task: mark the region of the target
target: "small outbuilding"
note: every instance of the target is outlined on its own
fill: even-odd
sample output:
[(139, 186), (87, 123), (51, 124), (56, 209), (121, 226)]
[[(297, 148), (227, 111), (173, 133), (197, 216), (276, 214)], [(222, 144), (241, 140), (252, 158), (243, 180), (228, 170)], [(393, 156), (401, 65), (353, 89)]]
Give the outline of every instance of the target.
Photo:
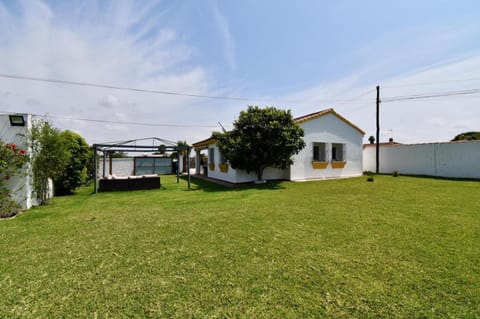
[[(16, 145), (14, 146), (26, 151), (27, 156), (31, 156), (31, 151), (28, 144), (29, 132), (35, 119), (32, 115), (15, 113), (16, 114), (0, 114), (0, 138), (4, 143)], [(22, 172), (15, 176), (0, 176), (6, 180), (6, 185), (10, 191), (13, 200), (23, 209), (27, 209), (39, 204), (34, 192), (33, 181), (33, 175), (31, 167), (31, 163), (27, 163), (22, 169)], [(48, 196), (49, 198), (53, 196), (53, 185), (50, 179), (48, 186)]]
[[(293, 164), (287, 169), (283, 170), (271, 167), (264, 170), (264, 178), (268, 180), (283, 180), (300, 181), (333, 178), (341, 178), (361, 176), (363, 172), (362, 163), (362, 143), (365, 132), (331, 108), (296, 118), (295, 120), (304, 130), (304, 140), (307, 146), (296, 155), (293, 156)], [(204, 174), (211, 178), (233, 183), (245, 183), (255, 181), (257, 178), (255, 173), (232, 168), (224, 158), (216, 144), (216, 138), (211, 137), (193, 144), (196, 153), (196, 174), (201, 174), (204, 167)], [(208, 150), (208, 163), (202, 163), (201, 150)]]

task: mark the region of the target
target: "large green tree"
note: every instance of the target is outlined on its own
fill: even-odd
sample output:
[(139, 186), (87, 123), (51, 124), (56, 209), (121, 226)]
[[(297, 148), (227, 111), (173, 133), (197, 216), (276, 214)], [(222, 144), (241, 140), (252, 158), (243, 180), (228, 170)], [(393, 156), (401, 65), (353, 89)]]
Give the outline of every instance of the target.
[(283, 110), (272, 107), (261, 108), (257, 106), (248, 106), (247, 111), (241, 111), (239, 118), (235, 121), (233, 130), (221, 133), (214, 133), (214, 137), (217, 139), (219, 148), (224, 157), (234, 169), (242, 169), (248, 172), (255, 172), (259, 181), (262, 180), (264, 169), (268, 167), (273, 167), (284, 169), (293, 163), (291, 157), (296, 154), (306, 146), (302, 138), (304, 134), (303, 130), (294, 120), (291, 114), (290, 110)]
[(67, 130), (60, 133), (59, 137), (64, 145), (66, 150), (69, 154), (69, 158), (66, 166), (62, 173), (54, 179), (55, 191), (56, 195), (65, 195), (74, 194), (72, 193), (87, 180), (87, 166), (89, 162), (89, 158), (93, 156), (88, 145), (82, 136), (77, 133)]
[(471, 140), (480, 140), (480, 132), (464, 132), (466, 133), (457, 134), (459, 135), (455, 136), (453, 140), (452, 141)]

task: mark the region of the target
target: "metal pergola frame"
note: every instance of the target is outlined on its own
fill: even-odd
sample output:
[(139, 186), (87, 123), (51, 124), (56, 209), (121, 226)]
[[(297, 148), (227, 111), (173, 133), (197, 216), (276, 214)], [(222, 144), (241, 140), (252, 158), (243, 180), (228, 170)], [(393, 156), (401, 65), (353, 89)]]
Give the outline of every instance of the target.
[[(106, 159), (107, 152), (143, 152), (141, 153), (149, 152), (162, 152), (175, 151), (173, 152), (187, 151), (187, 163), (188, 185), (189, 190), (191, 185), (190, 164), (190, 152), (192, 148), (189, 146), (178, 146), (177, 143), (155, 137), (151, 137), (149, 138), (144, 138), (125, 141), (113, 142), (99, 143), (93, 144), (94, 158), (94, 193), (98, 193), (97, 182), (97, 178), (98, 174), (97, 170), (98, 162), (98, 152), (103, 152), (103, 172), (102, 176), (105, 177)], [(137, 145), (138, 142), (152, 141), (152, 145)], [(177, 166), (177, 183), (179, 183), (179, 166)]]

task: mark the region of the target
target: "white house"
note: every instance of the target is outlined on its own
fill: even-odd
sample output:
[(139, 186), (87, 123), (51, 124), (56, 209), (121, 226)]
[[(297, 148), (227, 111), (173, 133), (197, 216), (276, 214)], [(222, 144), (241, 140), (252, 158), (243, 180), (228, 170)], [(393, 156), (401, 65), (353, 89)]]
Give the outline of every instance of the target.
[[(282, 170), (274, 168), (267, 168), (264, 172), (264, 178), (268, 180), (285, 180), (298, 181), (333, 178), (340, 178), (361, 176), (363, 172), (362, 165), (362, 143), (364, 132), (332, 109), (327, 109), (322, 111), (296, 118), (295, 122), (303, 128), (306, 147), (296, 155), (293, 156), (293, 163), (288, 169)], [(208, 150), (208, 162), (206, 166), (208, 177), (232, 183), (243, 183), (255, 181), (257, 178), (254, 172), (247, 173), (246, 171), (231, 168), (225, 161), (216, 144), (216, 139), (212, 137), (193, 144), (196, 152), (196, 174), (201, 174), (201, 166), (200, 159), (202, 150)]]

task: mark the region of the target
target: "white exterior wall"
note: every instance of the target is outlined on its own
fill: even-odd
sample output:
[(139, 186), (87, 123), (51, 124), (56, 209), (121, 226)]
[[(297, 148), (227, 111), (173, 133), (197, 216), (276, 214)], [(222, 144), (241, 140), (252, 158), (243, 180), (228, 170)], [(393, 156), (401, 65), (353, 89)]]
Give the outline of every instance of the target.
[[(11, 177), (7, 184), (8, 188), (11, 190), (13, 199), (24, 209), (28, 209), (33, 205), (37, 204), (36, 200), (32, 196), (33, 185), (32, 173), (30, 167), (30, 163), (28, 163), (25, 168), (23, 173), (20, 175)], [(31, 115), (24, 114), (25, 126), (11, 126), (8, 114), (0, 114), (0, 138), (6, 143), (12, 143), (21, 148), (26, 149), (28, 155), (31, 153), (27, 148), (27, 143), (26, 138), (28, 131), (32, 124), (32, 119)]]
[[(289, 175), (287, 170), (282, 170), (275, 168), (271, 167), (267, 167), (263, 173), (263, 180), (288, 180)], [(236, 183), (244, 183), (256, 181), (258, 180), (256, 173), (252, 172), (248, 173), (243, 170), (235, 170), (230, 167), (229, 166), (229, 170), (235, 171), (236, 175)]]
[(214, 150), (214, 157), (213, 161), (214, 165), (214, 169), (212, 170), (210, 169), (209, 165), (211, 161), (211, 158), (209, 157), (207, 166), (208, 174), (207, 172), (208, 177), (209, 177), (225, 181), (232, 183), (237, 183), (237, 172), (229, 166), (228, 171), (224, 173), (220, 172), (219, 165), (218, 167), (220, 156), (220, 152), (216, 144), (211, 144), (210, 146), (209, 144), (207, 151), (209, 156), (210, 155), (210, 149), (213, 148)]
[[(384, 145), (380, 146), (380, 173), (391, 173), (397, 170), (400, 174), (415, 175), (425, 175), (441, 177), (462, 178), (471, 178), (480, 179), (480, 141), (467, 141), (465, 142), (437, 143), (427, 144), (397, 145)], [(375, 172), (376, 168), (375, 146), (366, 146), (363, 152), (364, 164), (364, 170)]]
[[(298, 154), (293, 157), (294, 163), (290, 169), (290, 179), (293, 181), (298, 181), (314, 179), (339, 178), (361, 176), (363, 172), (362, 165), (362, 146), (363, 134), (339, 118), (335, 115), (330, 113), (314, 119), (301, 123), (301, 127), (303, 128), (305, 133), (304, 140), (306, 144), (305, 148)], [(327, 148), (326, 159), (329, 163), (326, 169), (315, 169), (312, 167), (313, 155), (313, 142), (327, 143)], [(346, 145), (345, 157), (346, 164), (343, 168), (332, 168), (331, 162), (331, 147), (332, 143), (338, 143)]]
[[(210, 148), (214, 148), (214, 162), (215, 166), (213, 171), (208, 166), (208, 177), (214, 178), (232, 183), (243, 183), (252, 182), (257, 180), (257, 175), (253, 172), (248, 173), (243, 170), (236, 170), (229, 166), (227, 172), (221, 172), (219, 166), (218, 166), (220, 158), (220, 152), (216, 144), (213, 144), (208, 146)], [(282, 170), (274, 168), (269, 167), (264, 170), (263, 178), (267, 180), (275, 180), (288, 179), (289, 177), (288, 170)]]
[[(112, 174), (118, 176), (129, 176), (134, 175), (134, 158), (112, 158)], [(103, 158), (100, 158), (98, 167), (97, 176), (100, 179), (103, 175)], [(106, 159), (105, 175), (109, 175), (109, 164), (110, 162), (108, 156)]]

